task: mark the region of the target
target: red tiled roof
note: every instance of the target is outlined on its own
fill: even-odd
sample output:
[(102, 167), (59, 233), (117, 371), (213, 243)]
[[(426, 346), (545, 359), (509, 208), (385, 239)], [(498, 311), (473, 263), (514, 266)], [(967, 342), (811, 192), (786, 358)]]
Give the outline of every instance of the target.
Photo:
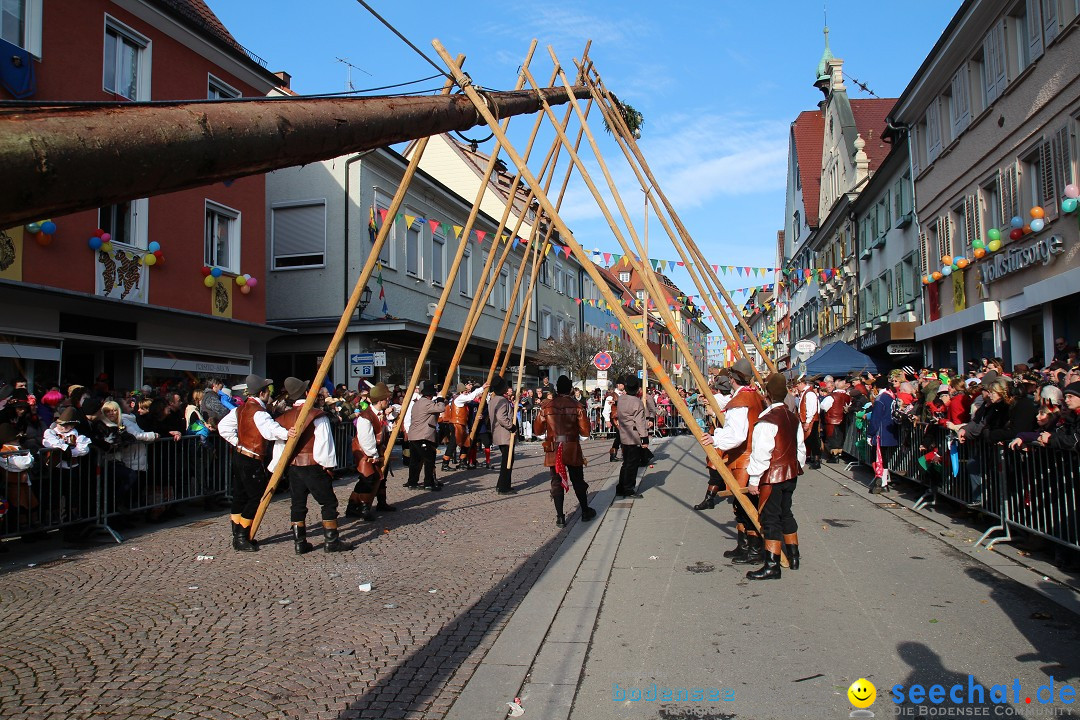
[(864, 150), (869, 158), (869, 167), (870, 173), (876, 171), (893, 147), (882, 140), (882, 135), (886, 128), (886, 120), (896, 102), (895, 98), (878, 99), (852, 99), (850, 103), (855, 121), (857, 130), (866, 144)]
[(230, 33), (203, 0), (155, 0), (156, 3), (204, 33), (245, 56), (249, 57), (247, 51)]
[(818, 211), (820, 192), (820, 183), (824, 135), (824, 119), (820, 110), (801, 112), (792, 126), (799, 172), (802, 184), (803, 202), (805, 207), (806, 221), (809, 227), (816, 228), (819, 223)]

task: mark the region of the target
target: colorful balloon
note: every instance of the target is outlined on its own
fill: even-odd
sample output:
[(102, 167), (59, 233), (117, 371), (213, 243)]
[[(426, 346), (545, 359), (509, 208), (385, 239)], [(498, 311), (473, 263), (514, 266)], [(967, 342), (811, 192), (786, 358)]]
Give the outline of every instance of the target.
[(1036, 233), (1040, 232), (1044, 229), (1045, 225), (1045, 221), (1040, 218), (1036, 218), (1031, 221), (1030, 226), (1031, 232)]
[(43, 233), (38, 233), (33, 235), (35, 242), (42, 246), (48, 246), (53, 241), (53, 236)]
[(921, 279), (923, 285), (927, 285), (931, 282), (931, 278), (928, 276), (923, 275)]
[(247, 281), (243, 275), (236, 275), (235, 281), (237, 285), (242, 287), (247, 285)]
[(973, 249), (978, 249), (987, 247), (985, 241), (977, 239), (972, 242)]
[(247, 285), (253, 287), (257, 285), (258, 283), (257, 279), (253, 277), (249, 277), (247, 281)]
[(1065, 198), (1062, 202), (1061, 206), (1063, 213), (1070, 214), (1076, 211), (1078, 204), (1077, 198)]
[(1032, 232), (1031, 227), (1029, 224), (1024, 224), (1022, 228), (1021, 229), (1023, 234), (1028, 234)]
[(100, 249), (104, 252), (111, 253), (113, 249), (111, 242), (103, 242)]
[(148, 244), (148, 250), (152, 253), (159, 251), (161, 248), (160, 244), (155, 241)]
[(34, 222), (26, 225), (25, 227), (26, 231), (32, 234), (38, 234), (41, 230), (41, 223)]
[(104, 233), (99, 237), (102, 239), (103, 243), (106, 243), (111, 241), (111, 234), (109, 233)]
[(250, 294), (251, 290), (251, 286), (245, 285), (240, 287), (240, 292), (245, 295)]
[(1024, 223), (1022, 219), (1018, 216), (1014, 216), (1011, 220), (1011, 227), (1019, 229), (1023, 227)]
[(208, 266), (203, 266), (201, 270), (202, 276), (207, 277), (211, 275), (211, 268)]
[(987, 254), (987, 250), (983, 248), (976, 248), (973, 253), (976, 259), (981, 259)]
[(987, 235), (990, 240), (1001, 240), (1001, 231), (996, 228), (988, 230)]
[(970, 261), (966, 258), (961, 258), (956, 261), (956, 265), (959, 269), (963, 269), (967, 267)]
[(156, 259), (156, 263), (159, 267), (164, 264), (164, 257), (163, 252), (159, 251), (153, 255)]
[(936, 271), (932, 273), (932, 279), (935, 281), (939, 281), (943, 276), (941, 272), (937, 271)]
[(216, 282), (214, 276), (207, 275), (204, 279), (203, 284), (208, 288), (213, 288)]
[(1030, 216), (1034, 219), (1043, 219), (1045, 214), (1043, 208), (1039, 206), (1035, 206), (1030, 209)]
[(88, 244), (90, 248), (95, 251), (101, 248), (103, 244), (100, 238), (96, 236), (91, 236), (88, 240)]
[(1072, 199), (1080, 198), (1080, 187), (1075, 184), (1069, 184), (1065, 186), (1064, 192), (1066, 197)]
[(1001, 241), (992, 241), (988, 246), (989, 252), (996, 252), (1000, 249), (1002, 245)]
[(952, 265), (953, 261), (952, 256), (946, 255), (941, 258), (942, 265)]
[[(1022, 238), (1023, 234), (1022, 229), (1016, 228), (1011, 230), (1009, 235), (1010, 239), (1014, 240), (1018, 240)], [(993, 242), (1001, 242), (999, 241), (992, 241), (989, 245), (990, 249), (993, 250)]]
[(40, 224), (41, 232), (51, 235), (55, 233), (57, 229), (56, 224), (50, 220), (46, 220), (46, 221)]
[(942, 268), (941, 272), (944, 276), (948, 276), (951, 275), (952, 271), (953, 271), (951, 266), (946, 266)]
[(157, 262), (157, 258), (153, 253), (149, 253), (144, 255), (142, 259), (144, 264), (148, 266), (154, 266)]
[(222, 274), (221, 268), (217, 267), (212, 267), (210, 275), (215, 278), (219, 278)]
[(99, 228), (92, 233), (95, 236), (100, 238), (101, 237), (105, 234), (105, 231)]

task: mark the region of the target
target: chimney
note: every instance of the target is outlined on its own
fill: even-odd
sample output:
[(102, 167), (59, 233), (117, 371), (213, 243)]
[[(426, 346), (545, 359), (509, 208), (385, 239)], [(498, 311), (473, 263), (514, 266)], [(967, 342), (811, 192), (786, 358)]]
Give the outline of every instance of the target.
[(281, 80), (281, 87), (286, 89), (290, 89), (291, 76), (288, 72), (284, 71), (280, 71), (273, 74)]

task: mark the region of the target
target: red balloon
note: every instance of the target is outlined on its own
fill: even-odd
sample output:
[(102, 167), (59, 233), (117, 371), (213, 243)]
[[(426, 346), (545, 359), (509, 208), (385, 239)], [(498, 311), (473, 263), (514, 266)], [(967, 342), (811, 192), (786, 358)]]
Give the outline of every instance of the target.
[(158, 250), (153, 253), (159, 260), (162, 258), (163, 254), (162, 250)]
[(98, 237), (102, 237), (105, 233), (105, 231), (99, 228), (100, 229), (95, 229), (93, 233), (92, 232), (93, 236)]
[(204, 266), (201, 268), (201, 272), (204, 277), (210, 276), (211, 272), (211, 268), (207, 266)]
[(1012, 240), (1020, 240), (1023, 236), (1023, 230), (1019, 228), (1014, 228), (1009, 235)]

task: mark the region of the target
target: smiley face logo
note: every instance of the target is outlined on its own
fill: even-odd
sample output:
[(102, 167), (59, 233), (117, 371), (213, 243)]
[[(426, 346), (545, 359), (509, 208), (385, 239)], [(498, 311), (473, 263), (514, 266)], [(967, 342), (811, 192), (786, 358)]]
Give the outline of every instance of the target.
[(874, 702), (876, 698), (876, 689), (874, 685), (864, 678), (860, 678), (851, 685), (848, 690), (848, 696), (849, 700), (854, 707), (862, 709), (869, 708)]

